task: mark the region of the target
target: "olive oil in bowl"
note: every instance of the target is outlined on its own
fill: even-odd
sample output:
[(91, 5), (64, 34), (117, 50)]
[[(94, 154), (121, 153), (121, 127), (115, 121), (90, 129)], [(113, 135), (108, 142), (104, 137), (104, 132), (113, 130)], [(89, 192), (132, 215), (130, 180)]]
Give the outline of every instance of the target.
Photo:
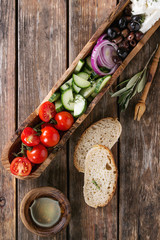
[(58, 201), (48, 197), (42, 197), (35, 199), (29, 209), (30, 209), (30, 211), (31, 217), (34, 223), (40, 227), (48, 228), (51, 227), (56, 224), (59, 220), (61, 216), (61, 208)]

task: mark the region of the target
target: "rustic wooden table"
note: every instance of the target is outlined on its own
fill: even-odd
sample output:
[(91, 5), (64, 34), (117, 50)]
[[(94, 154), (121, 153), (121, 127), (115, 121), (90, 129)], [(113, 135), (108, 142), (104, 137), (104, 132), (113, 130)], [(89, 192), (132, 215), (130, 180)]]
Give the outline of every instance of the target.
[[(0, 240), (26, 240), (43, 239), (32, 234), (25, 228), (20, 219), (19, 212), (20, 203), (25, 194), (33, 188), (43, 186), (53, 186), (61, 190), (69, 198), (72, 209), (72, 218), (67, 229), (53, 239), (94, 240), (106, 239), (111, 240), (119, 239), (123, 240), (148, 239), (156, 240), (160, 239), (159, 216), (159, 207), (158, 203), (159, 191), (159, 180), (160, 167), (159, 163), (160, 115), (160, 97), (159, 93), (160, 85), (160, 69), (159, 67), (147, 100), (147, 110), (140, 123), (133, 121), (134, 108), (138, 98), (133, 99), (126, 112), (120, 114), (116, 99), (112, 99), (107, 93), (83, 124), (70, 139), (64, 148), (41, 176), (35, 180), (22, 181), (14, 179), (0, 164)], [(36, 108), (92, 35), (104, 19), (117, 4), (116, 0), (53, 0), (0, 0), (0, 129), (0, 152), (7, 140), (24, 119)], [(105, 208), (93, 209), (84, 204), (83, 193), (83, 174), (78, 173), (73, 165), (73, 154), (75, 145), (82, 132), (93, 122), (107, 116), (118, 117), (122, 125), (123, 129), (119, 143), (112, 150), (117, 163), (119, 174), (117, 190), (111, 202)], [(159, 28), (149, 41), (127, 67), (120, 79), (125, 79), (137, 72), (143, 67), (157, 43), (160, 43), (160, 30)]]

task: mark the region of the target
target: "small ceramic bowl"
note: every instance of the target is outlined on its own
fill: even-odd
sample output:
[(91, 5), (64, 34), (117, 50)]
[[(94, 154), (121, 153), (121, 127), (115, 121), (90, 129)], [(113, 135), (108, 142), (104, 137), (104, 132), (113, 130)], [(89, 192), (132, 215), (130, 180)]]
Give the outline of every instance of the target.
[[(38, 235), (41, 236), (48, 236), (52, 235), (53, 236), (60, 232), (61, 231), (68, 225), (71, 215), (71, 209), (70, 204), (68, 200), (64, 195), (64, 194), (55, 188), (49, 187), (41, 187), (32, 190), (26, 194), (21, 203), (20, 210), (20, 216), (23, 223), (27, 229), (33, 233)], [(32, 219), (30, 209), (30, 207), (33, 203), (35, 199), (41, 198), (42, 197), (46, 197), (50, 198), (59, 202), (59, 205), (61, 209), (61, 216), (57, 223), (51, 227), (41, 227), (35, 224), (35, 223)]]

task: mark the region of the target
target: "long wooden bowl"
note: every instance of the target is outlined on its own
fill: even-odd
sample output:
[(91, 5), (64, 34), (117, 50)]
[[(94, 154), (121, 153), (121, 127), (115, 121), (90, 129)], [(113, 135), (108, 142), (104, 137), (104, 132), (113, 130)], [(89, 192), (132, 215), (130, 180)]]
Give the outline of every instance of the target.
[[(130, 53), (116, 71), (112, 76), (112, 77), (105, 87), (93, 100), (88, 107), (86, 112), (80, 117), (76, 121), (73, 125), (62, 137), (59, 143), (54, 147), (52, 152), (50, 153), (48, 157), (42, 164), (37, 166), (34, 170), (29, 176), (23, 177), (15, 176), (18, 178), (23, 180), (27, 179), (36, 178), (40, 176), (41, 174), (54, 158), (58, 151), (62, 148), (69, 138), (77, 128), (91, 112), (102, 97), (113, 84), (120, 75), (124, 70), (128, 64), (133, 58), (141, 49), (144, 45), (157, 29), (160, 25), (160, 20), (155, 23), (155, 24), (144, 36), (142, 39)], [(77, 64), (80, 59), (84, 59), (91, 51), (96, 43), (97, 40), (114, 21), (118, 16), (120, 16), (125, 7), (130, 3), (130, 0), (122, 0), (111, 14), (103, 23), (98, 29), (85, 46), (76, 58), (62, 76), (56, 83), (52, 89), (42, 102), (47, 101), (56, 90), (70, 77), (74, 70)], [(3, 166), (10, 172), (10, 163), (14, 157), (12, 153), (18, 151), (20, 147), (20, 143), (21, 141), (20, 137), (21, 133), (25, 127), (30, 126), (35, 126), (39, 121), (38, 113), (40, 105), (21, 125), (5, 146), (1, 158)]]

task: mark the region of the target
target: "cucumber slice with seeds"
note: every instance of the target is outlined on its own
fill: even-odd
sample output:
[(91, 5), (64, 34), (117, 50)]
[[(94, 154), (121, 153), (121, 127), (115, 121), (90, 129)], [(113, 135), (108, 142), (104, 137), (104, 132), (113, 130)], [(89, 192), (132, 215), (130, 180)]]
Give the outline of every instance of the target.
[(61, 100), (64, 107), (66, 109), (70, 111), (74, 111), (74, 101), (73, 92), (71, 88), (68, 89), (64, 91), (63, 92), (61, 96)]
[(109, 76), (106, 76), (102, 78), (99, 79), (96, 86), (94, 91), (95, 93), (99, 93), (105, 86), (108, 81), (110, 80), (111, 76), (112, 75), (107, 75)]
[(94, 92), (93, 92), (91, 95), (92, 98), (94, 98), (99, 94)]
[(74, 71), (76, 73), (80, 72), (80, 71), (82, 68), (85, 62), (85, 61), (81, 59), (81, 61), (80, 59)]
[(91, 84), (91, 83), (83, 78), (80, 77), (75, 74), (73, 74), (73, 80), (76, 85), (81, 88), (86, 88), (90, 86)]
[(80, 93), (83, 97), (88, 98), (94, 91), (96, 86), (96, 82), (94, 82), (92, 86), (81, 90)]
[(90, 75), (90, 79), (88, 80), (95, 80), (101, 77), (97, 74), (98, 73), (92, 72)]
[(86, 59), (86, 65), (89, 70), (94, 70), (92, 69), (91, 60), (91, 56), (88, 56)]
[(60, 93), (58, 92), (56, 92), (53, 94), (52, 95), (49, 99), (48, 101), (50, 102), (54, 102), (60, 98)]
[(55, 108), (57, 113), (63, 111), (64, 109), (61, 99), (58, 99), (55, 103)]
[(85, 98), (79, 94), (78, 93), (75, 97), (74, 110), (74, 117), (78, 117), (83, 114), (86, 110), (87, 104), (87, 102)]
[(86, 80), (88, 80), (90, 76), (90, 75), (84, 72), (81, 72), (76, 75)]
[(64, 83), (60, 88), (61, 92), (62, 92), (71, 87), (72, 85), (72, 83), (73, 79), (71, 77), (71, 79)]
[(72, 87), (75, 93), (79, 93), (81, 90), (81, 88), (77, 86), (74, 82), (73, 80), (72, 85)]

